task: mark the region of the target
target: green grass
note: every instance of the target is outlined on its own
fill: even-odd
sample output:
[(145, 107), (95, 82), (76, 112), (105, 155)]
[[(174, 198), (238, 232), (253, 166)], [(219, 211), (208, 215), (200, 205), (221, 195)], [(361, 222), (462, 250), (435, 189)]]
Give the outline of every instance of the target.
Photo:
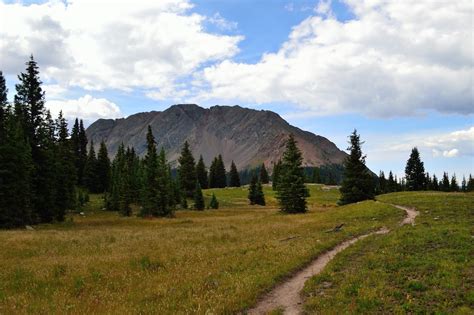
[(340, 254), (329, 264), (323, 273), (307, 282), (304, 293), (307, 298), (305, 309), (307, 313), (342, 313), (377, 314), (398, 313), (421, 314), (474, 314), (474, 253), (473, 249), (474, 205), (474, 194), (423, 192), (407, 192), (378, 196), (379, 201), (416, 207), (420, 213), (416, 220), (416, 226), (403, 226), (384, 236), (370, 237), (357, 243)]
[[(177, 211), (176, 217), (150, 220), (134, 217), (126, 218), (102, 210), (100, 196), (91, 196), (91, 201), (84, 210), (86, 216), (75, 215), (68, 217), (67, 223), (38, 226), (35, 231), (17, 230), (0, 232), (0, 313), (150, 313), (173, 314), (236, 313), (253, 305), (261, 294), (269, 290), (286, 276), (304, 265), (316, 256), (344, 240), (378, 229), (383, 226), (395, 227), (403, 216), (403, 212), (381, 203), (367, 202), (341, 207), (335, 207), (338, 196), (337, 190), (323, 190), (321, 186), (310, 186), (312, 195), (308, 214), (285, 215), (278, 212), (273, 194), (267, 186), (265, 190), (269, 207), (249, 206), (246, 202), (246, 189), (231, 189), (209, 190), (204, 192), (207, 197), (214, 191), (221, 204), (220, 210), (192, 211)], [(339, 223), (345, 223), (345, 228), (339, 233), (325, 233)]]

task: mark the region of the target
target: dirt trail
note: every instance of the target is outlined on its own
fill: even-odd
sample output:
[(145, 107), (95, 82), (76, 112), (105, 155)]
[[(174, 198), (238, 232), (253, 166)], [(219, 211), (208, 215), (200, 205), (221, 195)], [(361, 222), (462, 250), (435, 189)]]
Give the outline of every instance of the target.
[[(331, 250), (319, 256), (306, 267), (284, 282), (277, 286), (270, 292), (263, 297), (254, 308), (248, 310), (247, 314), (251, 315), (260, 314), (265, 314), (276, 309), (283, 309), (286, 315), (302, 314), (303, 299), (300, 294), (307, 279), (320, 273), (324, 268), (337, 254), (358, 241), (374, 234), (385, 234), (391, 231), (387, 228), (383, 228), (378, 231), (363, 235), (341, 243)], [(414, 209), (396, 205), (391, 205), (405, 211), (407, 215), (401, 223), (401, 225), (410, 224), (414, 225), (415, 218), (419, 213)]]

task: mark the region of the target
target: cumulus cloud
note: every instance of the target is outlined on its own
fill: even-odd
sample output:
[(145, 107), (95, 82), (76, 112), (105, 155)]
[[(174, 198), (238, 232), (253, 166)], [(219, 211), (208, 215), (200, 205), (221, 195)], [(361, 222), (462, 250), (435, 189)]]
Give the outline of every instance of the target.
[[(135, 88), (148, 89), (170, 89), (176, 80), (189, 75), (204, 63), (226, 59), (231, 57), (239, 51), (237, 45), (243, 37), (213, 34), (206, 31), (203, 25), (207, 17), (189, 12), (193, 5), (189, 0), (137, 0), (131, 1), (121, 0), (112, 2), (104, 0), (70, 0), (64, 1), (50, 0), (40, 4), (4, 3), (0, 0), (0, 67), (6, 74), (16, 74), (23, 70), (26, 59), (32, 52), (41, 67), (42, 79), (68, 87), (75, 86), (90, 90), (112, 89), (131, 90)], [(231, 23), (219, 16), (214, 16), (214, 22), (221, 26), (232, 27)]]
[(308, 18), (293, 28), (289, 38), (276, 53), (264, 54), (259, 62), (253, 64), (241, 63), (228, 60), (207, 67), (197, 77), (208, 89), (198, 95), (197, 100), (210, 101), (238, 100), (248, 103), (286, 102), (295, 104), (310, 115), (332, 114), (357, 112), (370, 116), (382, 116), (417, 115), (431, 110), (447, 113), (470, 114), (474, 112), (473, 99), (473, 55), (472, 19), (473, 9), (471, 1), (427, 1), (345, 0), (355, 18), (344, 22), (337, 20), (330, 11), (330, 1), (321, 1), (316, 9), (316, 15)]
[(396, 156), (401, 157), (407, 156), (413, 147), (417, 147), (425, 155), (430, 155), (436, 158), (470, 157), (474, 157), (474, 126), (467, 129), (460, 130), (444, 133), (423, 132), (421, 131), (416, 134), (404, 135), (402, 134), (392, 138), (388, 136), (385, 136), (373, 141), (373, 145), (369, 148), (370, 156), (381, 160)]
[(115, 103), (103, 98), (95, 98), (90, 95), (86, 95), (77, 99), (69, 100), (51, 100), (46, 102), (46, 106), (51, 112), (54, 117), (58, 117), (57, 116), (61, 110), (67, 119), (73, 119), (78, 117), (90, 123), (100, 118), (117, 118), (122, 117), (120, 109)]

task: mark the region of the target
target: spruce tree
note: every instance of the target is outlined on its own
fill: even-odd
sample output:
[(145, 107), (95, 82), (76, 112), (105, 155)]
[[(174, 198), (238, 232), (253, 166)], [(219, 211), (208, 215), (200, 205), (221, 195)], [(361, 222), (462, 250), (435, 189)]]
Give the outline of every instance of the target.
[(197, 210), (204, 210), (205, 206), (204, 199), (200, 185), (198, 181), (196, 181), (196, 183), (194, 195), (194, 209)]
[(4, 140), (6, 136), (6, 120), (8, 109), (8, 101), (7, 97), (8, 89), (7, 90), (5, 79), (3, 75), (2, 71), (0, 71), (0, 146), (3, 139)]
[(450, 187), (450, 191), (455, 192), (459, 191), (459, 187), (457, 181), (455, 173), (451, 178)]
[(110, 160), (108, 156), (108, 152), (107, 147), (104, 141), (101, 141), (97, 159), (97, 176), (98, 180), (97, 184), (97, 192), (102, 193), (108, 191), (109, 189), (111, 173), (111, 164)]
[(213, 193), (209, 204), (209, 208), (212, 209), (218, 209), (219, 207), (219, 202), (218, 202), (216, 197), (214, 193)]
[(269, 182), (269, 176), (264, 163), (263, 162), (260, 168), (259, 177), (261, 183), (264, 184), (268, 184)]
[(397, 183), (395, 179), (394, 178), (392, 171), (390, 171), (389, 174), (387, 182), (387, 192), (396, 192), (397, 190)]
[(162, 148), (158, 157), (157, 174), (158, 178), (157, 182), (158, 186), (157, 187), (158, 194), (157, 203), (157, 210), (153, 215), (160, 216), (167, 216), (172, 215), (172, 206), (174, 206), (174, 202), (172, 202), (172, 194), (171, 179), (164, 149)]
[(341, 195), (340, 204), (346, 204), (353, 203), (369, 199), (374, 199), (374, 190), (375, 190), (373, 178), (365, 164), (365, 160), (366, 156), (362, 154), (361, 145), (363, 144), (360, 140), (360, 135), (358, 135), (356, 129), (350, 136), (350, 147), (347, 149), (350, 150), (350, 154), (346, 159), (344, 164), (345, 168), (344, 173), (344, 178), (340, 189)]
[(307, 207), (306, 198), (310, 195), (304, 183), (304, 171), (302, 165), (303, 158), (300, 150), (298, 149), (297, 144), (292, 134), (291, 134), (286, 144), (286, 148), (283, 157), (281, 167), (281, 173), (279, 176), (277, 188), (277, 199), (278, 199), (281, 211), (288, 213), (303, 213), (307, 211)]
[(439, 189), (439, 183), (437, 178), (435, 174), (434, 174), (431, 183), (432, 181), (432, 185), (431, 189), (435, 191), (438, 191)]
[(180, 187), (186, 195), (188, 197), (193, 197), (196, 186), (197, 177), (196, 174), (195, 161), (189, 146), (188, 142), (186, 141), (183, 146), (180, 157), (178, 161), (180, 165), (178, 171), (180, 183)]
[(31, 151), (31, 147), (26, 140), (26, 136), (24, 132), (22, 123), (12, 118), (5, 119), (5, 130), (4, 137), (0, 143), (0, 228), (10, 228), (19, 227), (33, 223), (32, 212), (32, 195), (31, 184), (34, 165), (32, 160)]
[(77, 158), (78, 160), (78, 176), (77, 180), (79, 185), (85, 185), (84, 178), (84, 170), (87, 160), (87, 144), (88, 142), (82, 118), (79, 123), (78, 144), (79, 149)]
[(256, 190), (257, 180), (257, 176), (253, 175), (251, 178), (251, 180), (249, 186), (248, 197), (250, 205), (254, 205), (255, 203)]
[(311, 182), (314, 183), (321, 183), (321, 177), (320, 168), (318, 167), (313, 167), (312, 178)]
[(474, 179), (470, 173), (469, 178), (467, 185), (466, 191), (470, 192), (473, 191), (474, 191)]
[(217, 175), (216, 170), (217, 172), (217, 166), (218, 162), (217, 157), (215, 157), (212, 162), (209, 169), (209, 188), (217, 188), (217, 181), (218, 183)]
[(417, 147), (413, 148), (405, 168), (405, 172), (406, 184), (407, 190), (415, 191), (424, 190), (425, 188), (425, 171), (423, 163), (420, 159), (420, 155)]
[(280, 159), (274, 166), (272, 176), (272, 189), (275, 190), (277, 189), (279, 181), (280, 173), (281, 169), (281, 165), (282, 163)]
[(141, 216), (146, 217), (154, 215), (157, 211), (157, 206), (159, 202), (159, 193), (158, 189), (159, 185), (158, 180), (159, 167), (158, 163), (158, 157), (155, 140), (150, 126), (148, 126), (148, 130), (146, 138), (147, 140), (147, 151), (146, 155), (144, 159), (144, 175), (145, 177), (143, 185), (143, 193), (142, 191), (143, 198), (142, 205)]
[(57, 172), (57, 184), (56, 193), (57, 191), (56, 200), (57, 212), (55, 216), (56, 220), (60, 221), (64, 220), (66, 210), (74, 208), (76, 200), (75, 184), (76, 182), (76, 171), (73, 158), (73, 154), (70, 141), (67, 123), (61, 112), (60, 113), (56, 123), (58, 131), (57, 132), (57, 149), (56, 156), (57, 156), (55, 168)]
[(227, 185), (227, 178), (225, 166), (223, 160), (222, 155), (219, 154), (217, 158), (216, 171), (217, 188), (225, 188)]
[(265, 206), (265, 199), (261, 182), (258, 180), (255, 187), (254, 202), (254, 204)]
[(466, 192), (467, 190), (467, 182), (465, 176), (463, 176), (463, 179), (461, 183), (461, 190), (462, 192)]
[(200, 184), (202, 189), (207, 189), (209, 186), (208, 179), (208, 175), (205, 164), (204, 163), (202, 155), (201, 155), (198, 162), (196, 166), (196, 172), (197, 178)]
[(450, 183), (448, 173), (444, 172), (443, 174), (443, 178), (440, 186), (442, 191), (446, 192), (450, 191)]
[(98, 180), (99, 182), (97, 165), (98, 163), (97, 158), (95, 152), (93, 140), (91, 140), (87, 157), (86, 163), (84, 169), (84, 185), (91, 193), (95, 193), (99, 192), (98, 189)]
[(381, 171), (379, 172), (378, 183), (378, 191), (376, 191), (380, 194), (383, 194), (387, 192), (387, 181), (386, 179), (383, 171)]
[(230, 179), (229, 182), (229, 186), (232, 187), (240, 187), (240, 178), (235, 164), (232, 160), (231, 167), (229, 174)]

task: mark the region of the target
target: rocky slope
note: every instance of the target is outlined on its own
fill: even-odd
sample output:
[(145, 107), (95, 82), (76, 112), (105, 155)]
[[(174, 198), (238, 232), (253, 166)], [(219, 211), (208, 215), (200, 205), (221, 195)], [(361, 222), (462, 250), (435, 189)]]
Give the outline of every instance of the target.
[(146, 139), (147, 125), (151, 126), (159, 148), (164, 147), (167, 153), (168, 160), (175, 166), (182, 145), (186, 139), (189, 143), (197, 160), (201, 154), (207, 166), (217, 154), (222, 154), (227, 168), (233, 159), (239, 169), (255, 166), (263, 162), (271, 169), (273, 164), (280, 158), (284, 150), (285, 141), (290, 133), (294, 135), (303, 154), (304, 166), (316, 166), (342, 163), (346, 155), (343, 151), (339, 150), (334, 143), (325, 138), (290, 125), (276, 113), (269, 111), (260, 111), (234, 106), (216, 106), (206, 109), (193, 104), (173, 105), (163, 112), (151, 112), (135, 114), (124, 119), (108, 120), (100, 119), (93, 123), (87, 130), (88, 139), (92, 139), (97, 147), (103, 139), (106, 143), (112, 157), (122, 142), (127, 146), (133, 146), (139, 155), (146, 154)]

